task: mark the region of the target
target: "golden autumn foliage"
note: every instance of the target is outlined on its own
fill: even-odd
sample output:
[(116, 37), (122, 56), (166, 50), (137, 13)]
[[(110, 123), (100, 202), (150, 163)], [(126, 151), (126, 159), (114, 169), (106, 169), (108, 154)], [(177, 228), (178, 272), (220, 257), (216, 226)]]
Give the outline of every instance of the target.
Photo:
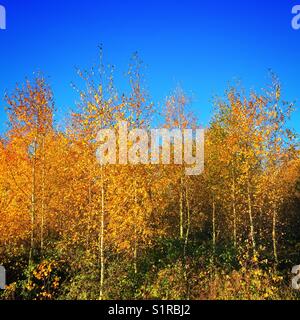
[[(159, 113), (150, 100), (143, 84), (142, 64), (136, 54), (129, 69), (129, 92), (119, 95), (114, 83), (113, 70), (104, 67), (101, 58), (99, 74), (79, 72), (85, 86), (85, 90), (77, 89), (80, 101), (70, 116), (65, 129), (58, 130), (54, 124), (54, 98), (50, 87), (42, 77), (27, 82), (6, 98), (9, 128), (0, 141), (0, 265), (6, 266), (9, 277), (8, 286), (0, 297), (4, 299), (253, 299), (280, 299), (288, 292), (287, 283), (291, 267), (299, 262), (300, 233), (298, 218), (300, 207), (300, 160), (296, 136), (286, 124), (294, 106), (281, 100), (281, 88), (277, 78), (272, 76), (272, 82), (265, 92), (246, 94), (236, 88), (230, 88), (222, 99), (216, 99), (213, 117), (206, 130), (205, 149), (205, 170), (200, 176), (186, 177), (182, 165), (99, 165), (95, 155), (97, 147), (96, 136), (100, 129), (116, 127), (119, 120), (127, 121), (131, 128), (149, 128), (153, 124), (152, 116)], [(166, 99), (161, 127), (172, 129), (196, 128), (199, 121), (188, 109), (190, 100), (181, 88)], [(297, 298), (297, 294), (291, 294), (284, 297)]]

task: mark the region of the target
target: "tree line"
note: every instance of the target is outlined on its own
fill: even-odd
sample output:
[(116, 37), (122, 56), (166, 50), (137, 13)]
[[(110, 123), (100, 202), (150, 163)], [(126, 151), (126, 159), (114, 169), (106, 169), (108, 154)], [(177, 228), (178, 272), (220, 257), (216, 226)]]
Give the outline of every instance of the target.
[(129, 89), (124, 93), (117, 90), (114, 79), (114, 68), (105, 66), (101, 55), (99, 66), (90, 72), (78, 71), (84, 89), (76, 87), (79, 101), (67, 118), (65, 127), (58, 129), (54, 120), (55, 106), (53, 92), (46, 79), (40, 75), (18, 87), (5, 98), (9, 125), (0, 142), (0, 264), (7, 268), (8, 286), (0, 296), (4, 299), (252, 299), (298, 298), (298, 294), (290, 289), (290, 268), (300, 262), (299, 239), (300, 160), (297, 136), (289, 126), (289, 119), (293, 116), (294, 104), (283, 100), (281, 84), (275, 74), (270, 74), (270, 82), (264, 90), (247, 92), (238, 86), (229, 87), (223, 96), (214, 98), (213, 113), (205, 134), (205, 171), (199, 176), (186, 176), (184, 165), (99, 165), (95, 156), (97, 148), (96, 136), (100, 129), (115, 128), (120, 121), (126, 121), (131, 128), (149, 129), (157, 117), (162, 128), (174, 129), (197, 128), (200, 120), (190, 110), (190, 97), (179, 87), (159, 107), (153, 104), (145, 88), (143, 65), (138, 56), (134, 55), (127, 76)]

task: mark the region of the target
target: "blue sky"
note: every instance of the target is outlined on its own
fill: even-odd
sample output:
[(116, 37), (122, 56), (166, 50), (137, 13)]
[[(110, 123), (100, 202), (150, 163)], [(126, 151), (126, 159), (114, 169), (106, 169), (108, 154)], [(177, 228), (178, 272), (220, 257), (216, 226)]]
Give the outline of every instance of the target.
[[(21, 83), (25, 77), (31, 77), (35, 71), (42, 71), (49, 79), (54, 91), (57, 109), (56, 120), (58, 121), (75, 102), (78, 96), (69, 84), (77, 79), (75, 67), (87, 68), (96, 63), (98, 55), (97, 46), (102, 43), (104, 47), (105, 62), (116, 65), (120, 84), (122, 75), (127, 69), (131, 54), (137, 50), (147, 66), (147, 86), (155, 102), (162, 101), (179, 82), (194, 98), (192, 109), (204, 124), (208, 123), (211, 113), (211, 97), (216, 94), (221, 95), (230, 82), (240, 79), (245, 87), (258, 89), (264, 86), (268, 79), (268, 69), (272, 68), (278, 75), (283, 85), (283, 95), (286, 100), (300, 101), (300, 31), (292, 30), (291, 23), (293, 5), (300, 4), (300, 0), (193, 0), (105, 0), (0, 0), (0, 4), (6, 6), (7, 16), (7, 31), (0, 30), (0, 132), (4, 130), (5, 117), (3, 97), (5, 90), (12, 91), (16, 82)], [(300, 133), (300, 113), (298, 110), (294, 115), (291, 125)]]

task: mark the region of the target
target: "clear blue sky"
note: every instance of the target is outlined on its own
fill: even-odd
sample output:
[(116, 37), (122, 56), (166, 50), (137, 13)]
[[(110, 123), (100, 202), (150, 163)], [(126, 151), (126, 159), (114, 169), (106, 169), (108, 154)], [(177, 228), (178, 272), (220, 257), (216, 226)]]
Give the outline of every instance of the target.
[[(194, 94), (193, 110), (205, 125), (210, 117), (212, 95), (222, 94), (229, 82), (240, 79), (247, 88), (261, 88), (267, 81), (268, 68), (272, 68), (279, 76), (283, 84), (284, 96), (287, 100), (300, 100), (300, 30), (296, 31), (291, 28), (292, 6), (299, 3), (295, 0), (171, 0), (84, 0), (0, 0), (7, 10), (7, 31), (0, 31), (0, 132), (6, 120), (2, 98), (6, 89), (11, 91), (17, 82), (21, 83), (26, 76), (31, 77), (34, 72), (40, 70), (49, 77), (55, 94), (57, 113), (57, 121), (78, 98), (69, 83), (77, 79), (75, 67), (87, 68), (97, 61), (97, 47), (101, 42), (104, 46), (106, 62), (116, 65), (119, 75), (126, 71), (131, 54), (137, 50), (147, 66), (147, 84), (155, 102), (161, 100), (180, 82), (187, 92)], [(300, 111), (294, 114), (292, 126), (300, 133)]]

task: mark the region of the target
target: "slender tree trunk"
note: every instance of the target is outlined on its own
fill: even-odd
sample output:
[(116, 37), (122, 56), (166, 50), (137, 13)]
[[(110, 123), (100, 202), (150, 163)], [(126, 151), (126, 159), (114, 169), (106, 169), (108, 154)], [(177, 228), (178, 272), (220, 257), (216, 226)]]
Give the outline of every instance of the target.
[(252, 208), (252, 204), (250, 188), (250, 183), (249, 178), (248, 176), (247, 187), (248, 205), (248, 210), (250, 226), (250, 237), (252, 245), (253, 252), (254, 256), (256, 252), (256, 247), (254, 231), (253, 216)]
[(212, 227), (213, 229), (212, 234), (212, 238), (213, 252), (215, 255), (216, 245), (216, 208), (215, 199), (213, 196), (212, 211)]
[(180, 237), (181, 241), (184, 237), (184, 233), (183, 220), (183, 179), (181, 176), (180, 183), (180, 226), (179, 224)]
[(233, 219), (233, 238), (234, 248), (238, 247), (237, 246), (237, 224), (236, 207), (236, 193), (235, 178), (234, 171), (233, 169), (232, 180), (232, 201)]
[(190, 206), (189, 197), (188, 188), (186, 185), (186, 200), (187, 218), (187, 224), (185, 236), (184, 250), (184, 254), (185, 272), (186, 290), (186, 296), (188, 300), (190, 296), (190, 286), (188, 274), (187, 256), (187, 252), (189, 240), (189, 236), (191, 223), (190, 212)]
[(236, 208), (236, 204), (234, 200), (233, 205), (233, 238), (234, 248), (238, 247), (237, 246), (237, 225)]
[(32, 158), (32, 184), (31, 205), (31, 233), (30, 242), (29, 263), (29, 269), (32, 265), (34, 248), (34, 243), (35, 239), (34, 238), (36, 210), (36, 149), (37, 139), (35, 138), (34, 142)]
[(136, 274), (138, 273), (137, 260), (137, 254), (138, 246), (137, 233), (136, 226), (135, 229), (135, 234), (134, 249), (134, 273)]
[(278, 263), (277, 244), (276, 234), (277, 222), (277, 212), (275, 208), (273, 210), (272, 233), (273, 251), (275, 262), (276, 266)]
[[(137, 229), (136, 224), (135, 222), (134, 229), (134, 253), (133, 251), (134, 259), (134, 273), (137, 274), (138, 272), (137, 262), (138, 248), (138, 244)], [(137, 197), (137, 184), (135, 180), (134, 186), (135, 190), (133, 191), (135, 192), (134, 196), (135, 208), (139, 207), (138, 206)]]
[(104, 184), (103, 170), (103, 166), (101, 166), (101, 220), (100, 225), (101, 223), (100, 230), (100, 237), (99, 235), (100, 241), (100, 285), (99, 300), (103, 300), (103, 296), (104, 276), (104, 271), (105, 273), (104, 264), (104, 229), (105, 209), (105, 204), (104, 200), (105, 195)]
[(42, 169), (42, 195), (41, 214), (41, 244), (40, 242), (41, 254), (43, 258), (44, 246), (44, 235), (45, 217), (45, 137), (43, 137), (42, 144), (42, 149), (43, 155), (42, 162), (43, 160)]
[[(89, 205), (88, 206), (89, 210), (88, 215), (88, 224), (89, 228), (91, 226), (92, 218), (92, 185), (92, 175), (90, 172), (90, 175), (88, 187), (88, 201)], [(90, 232), (87, 232), (86, 243), (86, 247), (89, 248), (90, 240)]]
[(186, 200), (187, 216), (187, 224), (185, 236), (185, 248), (187, 247), (189, 238), (190, 228), (191, 224), (190, 209), (189, 196), (188, 192), (188, 188), (186, 186)]
[(259, 238), (262, 238), (263, 237), (262, 232), (264, 226), (263, 215), (264, 217), (263, 212), (262, 205), (260, 205), (259, 208), (259, 225), (258, 230), (259, 234)]

